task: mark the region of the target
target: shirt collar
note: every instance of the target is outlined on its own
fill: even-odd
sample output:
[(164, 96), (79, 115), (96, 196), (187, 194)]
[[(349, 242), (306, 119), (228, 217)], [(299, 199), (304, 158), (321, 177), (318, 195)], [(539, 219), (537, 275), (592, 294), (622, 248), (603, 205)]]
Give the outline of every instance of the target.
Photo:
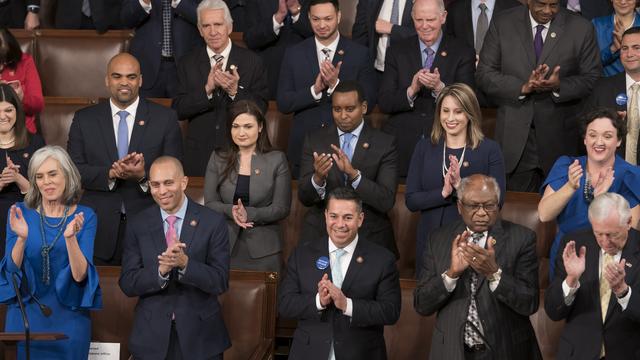
[(122, 111), (126, 111), (135, 118), (136, 111), (139, 103), (140, 97), (138, 96), (134, 101), (134, 102), (124, 109), (120, 109), (118, 106), (114, 104), (113, 99), (110, 98), (110, 102), (109, 100), (112, 116), (112, 118), (116, 116), (118, 112)]
[(314, 39), (317, 51), (318, 52), (325, 48), (329, 48), (331, 51), (331, 56), (333, 57), (336, 53), (336, 52), (340, 38), (339, 32), (336, 38), (333, 42), (326, 46), (320, 43), (316, 37), (314, 37)]
[[(622, 250), (619, 250), (614, 256), (613, 254), (614, 261), (619, 262), (621, 258)], [(600, 252), (600, 256), (603, 260), (606, 253), (605, 253), (604, 249), (601, 249)]]
[[(342, 248), (349, 254), (353, 254), (353, 253), (355, 249), (359, 238), (359, 236), (357, 233), (356, 236), (352, 242), (348, 245)], [(329, 252), (330, 254), (339, 248), (337, 248), (337, 247), (329, 237)]]
[[(350, 133), (353, 135), (357, 138), (359, 138), (364, 125), (364, 119), (363, 119), (358, 127), (357, 127)], [(337, 128), (339, 137), (340, 136), (342, 136), (345, 132), (338, 128)]]
[[(222, 55), (226, 61), (228, 58), (231, 50), (232, 44), (232, 42), (229, 38), (228, 41), (227, 45), (219, 55)], [(216, 53), (211, 49), (207, 46), (206, 45), (206, 50), (209, 58), (211, 61), (211, 59)]]
[(421, 40), (419, 40), (419, 44), (421, 53), (424, 53), (424, 51), (427, 47), (431, 48), (435, 54), (438, 50), (443, 37), (443, 36), (442, 28), (438, 37), (434, 43), (430, 46), (428, 46)]
[[(482, 247), (484, 248), (486, 244), (486, 241), (488, 237), (488, 231), (484, 231), (483, 233), (482, 231), (483, 236), (478, 242), (478, 246)], [(476, 233), (474, 232), (467, 227), (466, 229), (469, 234), (469, 236), (468, 240), (471, 241), (472, 237), (472, 234)]]
[(163, 222), (166, 221), (166, 218), (171, 215), (175, 215), (178, 219), (184, 220), (186, 213), (188, 203), (188, 199), (186, 195), (183, 194), (184, 198), (183, 204), (182, 204), (180, 208), (176, 213), (172, 214), (167, 213), (166, 211), (161, 208), (161, 215)]
[(630, 97), (631, 93), (631, 86), (637, 83), (640, 83), (640, 81), (635, 81), (635, 80), (631, 78), (629, 74), (625, 73), (625, 87)]
[(492, 13), (495, 5), (495, 1), (497, 0), (484, 0), (486, 1), (478, 0), (472, 0), (472, 8), (474, 9), (478, 9), (480, 3), (484, 3), (486, 5), (488, 14), (489, 13)]

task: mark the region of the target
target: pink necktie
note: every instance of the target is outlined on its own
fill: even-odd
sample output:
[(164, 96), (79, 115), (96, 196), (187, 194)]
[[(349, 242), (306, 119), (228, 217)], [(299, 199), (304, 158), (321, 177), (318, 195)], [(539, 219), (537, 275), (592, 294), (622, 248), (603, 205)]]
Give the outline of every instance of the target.
[(168, 247), (172, 245), (173, 245), (174, 241), (173, 239), (173, 235), (176, 234), (176, 238), (177, 236), (175, 226), (175, 224), (178, 218), (175, 215), (171, 215), (166, 218), (166, 220), (169, 226), (165, 235), (166, 243)]

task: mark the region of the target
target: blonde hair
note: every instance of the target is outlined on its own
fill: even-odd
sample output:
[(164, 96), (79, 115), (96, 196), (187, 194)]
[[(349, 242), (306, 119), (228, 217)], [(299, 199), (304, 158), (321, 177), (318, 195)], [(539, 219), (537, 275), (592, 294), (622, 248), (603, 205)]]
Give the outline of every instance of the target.
[(437, 98), (433, 124), (431, 135), (431, 139), (432, 143), (437, 144), (441, 138), (446, 137), (446, 133), (441, 123), (440, 115), (443, 101), (446, 97), (450, 96), (459, 103), (468, 120), (467, 131), (467, 144), (474, 150), (484, 138), (481, 127), (482, 116), (479, 104), (474, 91), (467, 85), (463, 83), (455, 83), (445, 87), (440, 93)]

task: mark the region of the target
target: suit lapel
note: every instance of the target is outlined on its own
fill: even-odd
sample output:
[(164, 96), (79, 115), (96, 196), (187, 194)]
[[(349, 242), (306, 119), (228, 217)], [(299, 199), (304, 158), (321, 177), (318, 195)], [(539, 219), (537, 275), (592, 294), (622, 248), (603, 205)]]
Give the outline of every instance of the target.
[(200, 221), (198, 208), (194, 204), (193, 200), (189, 199), (186, 213), (182, 223), (181, 229), (180, 240), (181, 242), (186, 244), (186, 249), (189, 249), (193, 240), (195, 232)]
[(522, 15), (519, 19), (515, 18), (516, 23), (513, 29), (516, 35), (523, 47), (524, 53), (532, 69), (535, 68), (536, 64), (535, 52), (533, 44), (533, 37), (531, 20), (530, 20), (528, 7), (523, 7), (522, 11)]
[(209, 57), (206, 48), (206, 44), (205, 46), (201, 48), (201, 55), (199, 55), (200, 61), (198, 66), (198, 70), (200, 74), (201, 78), (206, 80), (211, 70), (211, 61)]
[(318, 54), (317, 56), (319, 50), (317, 49), (314, 37), (310, 37), (308, 40), (308, 48), (305, 52), (308, 59), (308, 62), (310, 66), (310, 70), (313, 75), (313, 79), (315, 79), (320, 70), (319, 71)]
[(231, 72), (230, 67), (234, 64), (237, 68), (238, 66), (238, 60), (237, 53), (235, 50), (235, 45), (232, 43), (228, 59), (226, 64), (225, 71), (230, 72)]
[(448, 37), (443, 32), (441, 42), (436, 53), (435, 54), (433, 63), (431, 69), (433, 70), (437, 68), (439, 69), (439, 73), (441, 74), (441, 78), (444, 77), (444, 71), (446, 68), (446, 64), (448, 57)]
[[(465, 33), (467, 38), (467, 42), (470, 44), (475, 44), (475, 41), (473, 29), (472, 6), (471, 0), (467, 0), (464, 6), (464, 10), (462, 13), (462, 22), (466, 29)], [(497, 6), (498, 1), (496, 1), (495, 7)], [(494, 8), (494, 10), (493, 14), (497, 13)]]
[[(324, 139), (323, 145), (326, 145), (326, 149), (328, 154), (333, 154), (333, 151), (330, 146), (332, 144), (340, 148), (340, 138), (338, 134), (338, 131), (335, 125), (329, 127)], [(338, 168), (335, 163), (330, 170), (327, 181), (333, 184), (339, 184), (336, 186), (331, 186), (331, 188), (337, 187), (341, 187), (345, 185), (344, 180), (343, 174)]]
[(346, 44), (346, 43), (343, 37), (341, 36), (339, 40), (338, 45), (336, 49), (336, 53), (335, 53), (333, 58), (332, 63), (335, 67), (339, 62), (343, 61), (344, 56), (346, 52), (345, 48)]
[(150, 118), (148, 116), (148, 105), (144, 99), (140, 98), (136, 112), (136, 117), (134, 121), (131, 139), (129, 144), (129, 148), (128, 152), (141, 152), (140, 148), (142, 144), (142, 140), (144, 137), (144, 133), (146, 129), (149, 125)]
[(367, 253), (365, 248), (364, 250), (361, 241), (366, 241), (360, 238), (352, 256), (348, 267), (347, 272), (342, 284), (341, 289), (343, 293), (348, 292), (350, 287), (358, 277), (361, 270), (366, 262), (367, 258)]
[[(602, 313), (600, 304), (599, 279), (599, 266), (600, 248), (597, 244), (594, 236), (590, 236), (588, 241), (591, 243), (583, 245), (590, 249), (594, 249), (594, 251), (586, 251), (585, 270), (585, 275), (580, 279), (584, 278), (586, 282), (592, 282), (591, 292), (590, 296), (594, 299), (594, 304), (597, 304), (599, 319), (602, 320)], [(582, 245), (576, 244), (577, 251)]]
[[(257, 199), (263, 197), (258, 193), (265, 188), (263, 184), (263, 180), (267, 164), (263, 155), (262, 154), (254, 153), (252, 157), (251, 166), (251, 171), (250, 175), (251, 177), (249, 193), (249, 198), (250, 202), (254, 202)], [(244, 204), (244, 206), (250, 206), (250, 204)]]
[[(490, 230), (487, 237), (486, 241), (485, 248), (488, 248), (490, 239), (489, 238), (491, 237), (496, 240), (495, 244), (493, 245), (495, 260), (499, 268), (508, 262), (504, 260), (505, 252), (506, 245), (505, 244), (508, 239), (503, 229), (501, 220), (498, 220)], [(478, 289), (480, 289), (487, 278), (483, 275), (478, 272), (478, 276), (479, 282)]]
[(161, 215), (160, 208), (155, 204), (152, 211), (153, 215), (152, 219), (158, 219), (156, 220), (150, 220), (149, 225), (152, 241), (156, 249), (157, 254), (160, 254), (167, 250), (166, 237), (163, 225), (163, 220)]
[[(627, 266), (625, 266), (625, 281), (628, 285), (634, 283), (638, 273), (637, 269), (640, 264), (640, 242), (638, 238), (638, 232), (632, 231), (624, 248), (621, 255), (621, 260), (626, 259)], [(605, 326), (609, 321), (618, 305), (617, 299), (614, 293), (612, 291), (605, 321)]]
[[(565, 16), (564, 12), (560, 11), (552, 21), (546, 35), (544, 42), (542, 53), (538, 62), (538, 64), (546, 63), (549, 56), (554, 53), (554, 49), (562, 36), (564, 31)], [(550, 71), (554, 71), (551, 68)]]
[(366, 123), (365, 123), (358, 139), (357, 140), (353, 154), (351, 162), (355, 168), (360, 168), (359, 164), (360, 165), (364, 163), (368, 151), (367, 151), (372, 142), (370, 138), (371, 134)]
[(105, 114), (98, 119), (100, 131), (102, 134), (103, 140), (107, 148), (107, 152), (112, 162), (114, 162), (119, 159), (118, 154), (113, 122), (113, 117), (111, 111), (110, 99), (104, 103), (103, 107), (104, 108), (100, 110)]

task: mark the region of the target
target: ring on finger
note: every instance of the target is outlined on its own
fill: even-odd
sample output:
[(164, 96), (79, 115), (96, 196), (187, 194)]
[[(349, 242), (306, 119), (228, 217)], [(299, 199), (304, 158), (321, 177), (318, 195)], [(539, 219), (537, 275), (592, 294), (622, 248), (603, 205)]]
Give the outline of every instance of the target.
[(475, 262), (477, 259), (478, 258), (474, 256), (472, 259), (472, 262)]

